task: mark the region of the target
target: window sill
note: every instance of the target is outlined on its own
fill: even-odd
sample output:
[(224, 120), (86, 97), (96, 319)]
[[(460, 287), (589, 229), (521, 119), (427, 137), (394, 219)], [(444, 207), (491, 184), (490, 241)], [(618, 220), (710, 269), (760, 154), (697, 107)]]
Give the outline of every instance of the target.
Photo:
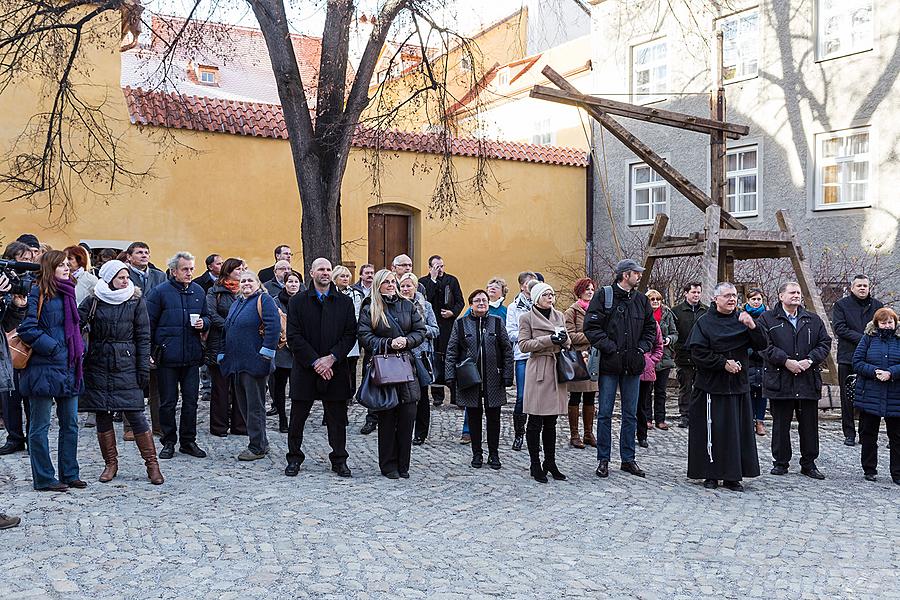
[(867, 202), (865, 203), (841, 203), (830, 205), (816, 205), (813, 210), (816, 212), (825, 212), (839, 210), (870, 208), (872, 207), (872, 203)]
[(755, 79), (759, 79), (759, 72), (753, 75), (749, 75), (738, 78), (729, 79), (724, 81), (724, 85), (727, 86), (733, 84), (741, 83), (749, 81)]
[(864, 48), (866, 49), (853, 50), (843, 53), (836, 54), (824, 57), (817, 57), (814, 63), (821, 63), (829, 61), (874, 51), (874, 47)]
[(642, 222), (631, 222), (629, 223), (629, 227), (643, 227), (652, 226), (654, 222), (655, 221), (646, 221)]
[(737, 218), (743, 219), (744, 218), (750, 219), (751, 218), (759, 218), (759, 211), (755, 212), (736, 213), (732, 212), (731, 215)]

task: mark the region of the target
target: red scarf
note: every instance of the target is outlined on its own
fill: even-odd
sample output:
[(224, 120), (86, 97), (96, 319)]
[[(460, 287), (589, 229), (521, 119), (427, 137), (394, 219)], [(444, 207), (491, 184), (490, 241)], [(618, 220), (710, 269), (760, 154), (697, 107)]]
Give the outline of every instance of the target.
[(227, 290), (233, 294), (238, 294), (240, 287), (240, 281), (229, 278), (227, 278), (221, 283)]
[(654, 311), (653, 316), (657, 323), (660, 323), (662, 318), (662, 305), (660, 305), (660, 307), (655, 310)]

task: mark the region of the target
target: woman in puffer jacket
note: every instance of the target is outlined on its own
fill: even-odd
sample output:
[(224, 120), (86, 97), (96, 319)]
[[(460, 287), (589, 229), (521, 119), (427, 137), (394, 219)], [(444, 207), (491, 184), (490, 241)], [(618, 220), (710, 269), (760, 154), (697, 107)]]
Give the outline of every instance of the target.
[(152, 432), (144, 414), (144, 389), (149, 386), (150, 328), (147, 310), (139, 288), (134, 285), (129, 276), (129, 268), (121, 261), (113, 260), (104, 263), (99, 272), (101, 277), (89, 296), (80, 304), (79, 313), (82, 322), (90, 324), (89, 342), (84, 361), (84, 375), (85, 389), (79, 400), (78, 411), (96, 413), (96, 431), (105, 467), (99, 478), (102, 483), (110, 482), (116, 475), (118, 470), (116, 435), (113, 425), (113, 412), (121, 412), (133, 431), (134, 440), (145, 463), (148, 477), (152, 484), (162, 484), (164, 480), (159, 468)]
[(853, 405), (860, 410), (859, 425), (859, 435), (861, 443), (861, 462), (866, 480), (876, 482), (877, 468), (877, 440), (881, 419), (884, 418), (890, 447), (890, 471), (893, 482), (900, 485), (900, 333), (897, 313), (886, 307), (876, 311), (854, 353), (853, 360), (854, 371), (857, 375)]

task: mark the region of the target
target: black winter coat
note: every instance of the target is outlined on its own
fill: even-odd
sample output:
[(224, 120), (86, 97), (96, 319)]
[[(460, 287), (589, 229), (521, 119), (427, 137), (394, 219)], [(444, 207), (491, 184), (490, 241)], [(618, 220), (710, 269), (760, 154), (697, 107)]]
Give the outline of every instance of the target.
[(853, 362), (853, 355), (861, 339), (867, 324), (871, 322), (875, 312), (884, 306), (882, 302), (869, 296), (866, 300), (859, 300), (855, 295), (851, 294), (836, 302), (833, 307), (832, 316), (832, 324), (834, 332), (838, 339), (837, 363), (851, 366)]
[[(159, 366), (166, 367), (199, 366), (203, 361), (203, 349), (200, 336), (201, 332), (209, 329), (210, 321), (203, 290), (199, 285), (190, 283), (186, 286), (171, 279), (151, 290), (145, 296), (151, 329), (151, 345), (161, 347), (161, 358)], [(200, 331), (190, 325), (190, 313), (200, 314), (204, 327)]]
[(604, 292), (602, 287), (595, 293), (586, 313), (584, 325), (584, 333), (590, 343), (601, 352), (600, 373), (616, 375), (624, 374), (639, 375), (643, 372), (645, 365), (643, 354), (651, 352), (656, 341), (657, 324), (653, 316), (653, 311), (646, 296), (636, 290), (626, 292), (617, 284), (613, 284), (613, 302), (608, 314), (605, 308)]
[[(301, 291), (290, 298), (287, 325), (287, 342), (293, 357), (290, 392), (292, 400), (309, 399), (320, 399), (324, 401), (345, 402), (352, 396), (353, 387), (351, 378), (356, 376), (350, 371), (347, 355), (356, 343), (357, 326), (353, 302), (349, 297), (339, 292), (332, 283), (328, 295), (320, 302), (314, 289)], [(317, 360), (332, 353), (337, 359), (332, 368), (333, 377), (327, 381), (317, 375), (312, 365)]]
[(0, 394), (15, 390), (14, 373), (10, 352), (5, 334), (14, 330), (24, 318), (27, 307), (19, 307), (14, 304), (11, 296), (0, 298), (0, 325), (3, 335), (0, 341)]
[(224, 352), (223, 337), (225, 322), (232, 304), (236, 301), (238, 295), (232, 293), (222, 285), (215, 283), (206, 294), (205, 301), (210, 323), (204, 354), (204, 363), (209, 366), (217, 366), (217, 356)]
[[(820, 317), (802, 308), (798, 309), (797, 329), (791, 324), (781, 304), (779, 302), (774, 308), (762, 314), (756, 323), (766, 333), (767, 347), (759, 353), (764, 358), (763, 377), (763, 396), (772, 399), (820, 399), (822, 387), (821, 368), (830, 351), (832, 341), (825, 328), (824, 323)], [(809, 359), (813, 365), (807, 370), (795, 375), (784, 366), (788, 359), (798, 360)]]
[[(419, 281), (424, 290), (425, 299), (431, 304), (436, 317), (440, 334), (435, 349), (439, 353), (445, 352), (451, 334), (451, 330), (456, 319), (462, 311), (465, 305), (465, 301), (458, 280), (455, 276), (444, 273), (436, 282), (432, 281), (430, 275), (426, 274)], [(448, 319), (441, 316), (441, 310), (450, 310), (454, 315)]]
[(708, 306), (699, 303), (692, 307), (687, 301), (683, 301), (671, 309), (675, 320), (676, 328), (678, 332), (678, 339), (673, 346), (675, 365), (681, 367), (688, 367), (692, 366), (691, 355), (690, 351), (686, 348), (688, 339), (695, 323), (700, 317), (708, 311)]
[(482, 379), (481, 385), (457, 391), (456, 404), (459, 406), (476, 408), (480, 406), (482, 396), (486, 407), (493, 408), (502, 406), (507, 403), (506, 388), (513, 384), (514, 359), (511, 346), (504, 323), (499, 317), (490, 315), (480, 318), (470, 314), (457, 321), (453, 327), (447, 348), (445, 366), (445, 377), (448, 383), (456, 377), (455, 366), (466, 358), (470, 358), (477, 363)]
[(144, 389), (149, 386), (150, 328), (146, 305), (139, 288), (136, 287), (132, 298), (118, 305), (109, 304), (91, 295), (79, 305), (79, 313), (82, 323), (88, 319), (93, 303), (97, 302), (96, 311), (92, 320), (88, 346), (84, 361), (84, 393), (79, 397), (78, 412), (142, 411), (144, 407)]
[[(407, 351), (425, 342), (427, 331), (425, 322), (412, 302), (398, 296), (390, 298), (385, 298), (386, 308), (390, 314), (400, 327), (389, 320), (389, 325), (385, 325), (381, 320), (373, 325), (371, 315), (371, 297), (365, 299), (360, 310), (357, 333), (361, 348), (365, 350), (367, 364), (369, 357), (377, 351), (382, 351), (385, 347), (390, 348), (390, 341), (397, 337), (407, 337)], [(418, 400), (419, 394), (419, 385), (418, 381), (408, 384), (408, 393), (400, 393), (400, 402), (414, 402)]]
[[(750, 330), (738, 322), (738, 310), (726, 315), (719, 312), (713, 308), (700, 317), (693, 327), (686, 346), (691, 353), (691, 359), (697, 370), (694, 381), (694, 387), (710, 394), (733, 395), (748, 394), (750, 390), (748, 376), (749, 354), (750, 349), (761, 351), (767, 347), (765, 334), (760, 326)], [(734, 360), (741, 363), (742, 369), (736, 374), (732, 374), (725, 370), (726, 360)], [(739, 332), (724, 342), (723, 332)]]

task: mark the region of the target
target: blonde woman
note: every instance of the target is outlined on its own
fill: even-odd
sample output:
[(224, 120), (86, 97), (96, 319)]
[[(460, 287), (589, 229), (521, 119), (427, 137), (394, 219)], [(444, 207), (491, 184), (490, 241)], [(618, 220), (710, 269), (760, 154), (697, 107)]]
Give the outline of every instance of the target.
[[(369, 355), (382, 351), (386, 347), (395, 352), (410, 352), (426, 340), (426, 324), (413, 303), (399, 295), (397, 276), (391, 271), (383, 269), (376, 273), (370, 297), (364, 301), (360, 311), (358, 327), (358, 340)], [(416, 409), (420, 394), (419, 382), (414, 381), (397, 385), (399, 400), (398, 407), (378, 412), (378, 444), (379, 464), (382, 475), (390, 479), (409, 478), (410, 457)]]

